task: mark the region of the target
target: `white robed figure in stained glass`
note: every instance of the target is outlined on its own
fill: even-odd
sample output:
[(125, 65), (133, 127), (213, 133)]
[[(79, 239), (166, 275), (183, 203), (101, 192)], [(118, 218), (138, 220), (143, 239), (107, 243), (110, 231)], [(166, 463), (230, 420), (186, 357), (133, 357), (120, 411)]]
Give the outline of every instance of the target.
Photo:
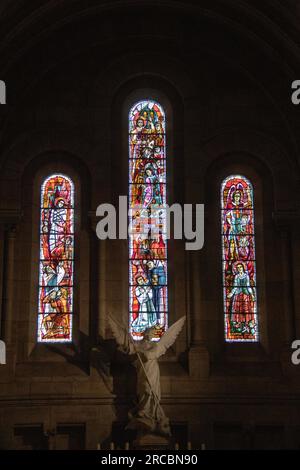
[(134, 340), (141, 341), (147, 328), (154, 327), (153, 341), (159, 341), (167, 329), (168, 317), (167, 251), (166, 222), (166, 153), (165, 114), (161, 105), (155, 101), (150, 99), (137, 102), (130, 110), (129, 115), (129, 227), (134, 223), (135, 231), (129, 234), (129, 304), (130, 332)]
[(238, 175), (232, 175), (223, 180), (221, 191), (221, 207), (223, 266), (223, 291), (225, 322), (225, 339), (229, 342), (238, 342), (258, 341), (258, 325), (256, 283), (256, 272), (254, 206), (253, 184), (244, 176)]
[(138, 276), (137, 281), (138, 285), (135, 290), (136, 296), (139, 303), (138, 317), (132, 322), (132, 327), (135, 331), (140, 332), (144, 332), (147, 328), (151, 328), (152, 326), (156, 325), (157, 321), (157, 317), (154, 306), (153, 301), (153, 292), (151, 286), (146, 282), (142, 276)]

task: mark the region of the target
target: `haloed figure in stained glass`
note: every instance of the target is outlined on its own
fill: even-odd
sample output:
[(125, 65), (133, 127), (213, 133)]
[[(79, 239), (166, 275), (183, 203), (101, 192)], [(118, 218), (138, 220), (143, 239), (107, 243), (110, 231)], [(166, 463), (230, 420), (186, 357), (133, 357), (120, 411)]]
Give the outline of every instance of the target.
[(131, 108), (129, 115), (129, 220), (130, 224), (134, 222), (134, 230), (130, 235), (129, 252), (130, 306), (130, 331), (134, 340), (142, 340), (144, 331), (150, 327), (155, 326), (156, 330), (153, 340), (159, 340), (167, 326), (167, 248), (165, 216), (166, 198), (165, 121), (164, 111), (158, 103), (151, 100), (145, 100), (137, 103)]
[(234, 175), (225, 179), (222, 185), (221, 197), (222, 209), (222, 230), (223, 264), (224, 303), (225, 313), (225, 333), (227, 341), (257, 341), (258, 337), (256, 289), (256, 270), (255, 247), (254, 220), (253, 189), (249, 179), (239, 175)]
[(53, 206), (49, 211), (50, 219), (48, 222), (51, 228), (49, 236), (49, 247), (51, 252), (57, 249), (58, 245), (60, 245), (64, 238), (65, 228), (66, 230), (67, 212), (66, 202), (63, 197), (59, 197), (54, 200)]
[(73, 252), (74, 234), (73, 230), (74, 218), (73, 210), (74, 198), (73, 184), (67, 176), (57, 174), (47, 178), (42, 186), (41, 199), (41, 211), (40, 256), (39, 299), (38, 342), (67, 342), (72, 340), (73, 279)]
[(243, 201), (243, 193), (240, 189), (236, 189), (229, 196), (227, 204), (226, 218), (228, 241), (228, 255), (229, 259), (235, 259), (240, 257), (241, 254), (244, 259), (249, 254), (247, 237), (243, 236), (250, 230), (250, 215), (247, 209), (251, 203), (247, 197)]
[(255, 334), (255, 323), (251, 315), (254, 310), (255, 312), (255, 300), (254, 287), (251, 287), (250, 277), (246, 270), (244, 263), (237, 263), (233, 270), (235, 273), (234, 278), (233, 287), (227, 295), (227, 299), (231, 299), (230, 306), (230, 319), (232, 328), (234, 332), (242, 334)]
[(163, 202), (162, 197), (162, 193), (159, 180), (158, 173), (158, 166), (154, 163), (152, 164), (150, 163), (145, 165), (145, 182), (143, 198), (143, 206), (148, 207), (152, 205), (162, 205)]

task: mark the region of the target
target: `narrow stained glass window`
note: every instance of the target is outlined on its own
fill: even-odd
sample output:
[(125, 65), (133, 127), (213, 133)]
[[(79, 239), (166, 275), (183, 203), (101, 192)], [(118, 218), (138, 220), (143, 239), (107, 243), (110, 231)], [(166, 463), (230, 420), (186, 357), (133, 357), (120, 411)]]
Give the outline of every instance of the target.
[(165, 115), (163, 109), (158, 103), (151, 100), (146, 100), (137, 102), (131, 109), (129, 115), (129, 225), (131, 229), (129, 236), (129, 322), (130, 332), (134, 340), (141, 340), (146, 329), (153, 327), (152, 339), (158, 341), (167, 327), (168, 304), (167, 275), (166, 208), (166, 152), (165, 129)]
[(223, 181), (221, 191), (221, 213), (223, 260), (223, 288), (225, 323), (225, 338), (227, 342), (249, 342), (258, 341), (257, 299), (256, 290), (256, 270), (254, 220), (254, 201), (253, 188), (251, 182), (243, 176), (233, 175), (228, 177)]
[(74, 186), (70, 178), (61, 174), (53, 174), (46, 179), (42, 185), (41, 190), (40, 231), (40, 255), (39, 278), (39, 291), (38, 342), (72, 342), (73, 290), (73, 267), (74, 245)]

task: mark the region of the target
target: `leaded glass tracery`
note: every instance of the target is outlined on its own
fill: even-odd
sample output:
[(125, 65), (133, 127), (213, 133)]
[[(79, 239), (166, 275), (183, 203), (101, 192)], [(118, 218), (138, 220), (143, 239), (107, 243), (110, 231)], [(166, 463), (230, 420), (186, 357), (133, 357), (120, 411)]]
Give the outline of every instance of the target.
[(165, 214), (166, 194), (166, 154), (165, 115), (161, 105), (151, 99), (137, 102), (131, 109), (129, 115), (129, 224), (132, 228), (129, 243), (129, 293), (130, 331), (134, 340), (141, 340), (146, 329), (155, 326), (155, 334), (153, 340), (158, 340), (167, 327), (168, 305), (166, 220)]
[(61, 174), (53, 174), (46, 179), (42, 185), (41, 190), (40, 231), (40, 255), (39, 278), (39, 294), (38, 303), (39, 307), (38, 320), (38, 342), (72, 342), (73, 290), (74, 264), (74, 185), (70, 178)]
[(254, 201), (253, 188), (251, 182), (243, 176), (237, 175), (232, 175), (223, 180), (221, 191), (221, 213), (222, 235), (223, 269), (223, 292), (225, 323), (225, 338), (227, 342), (244, 341), (258, 341), (257, 297), (256, 288), (256, 270), (254, 220)]

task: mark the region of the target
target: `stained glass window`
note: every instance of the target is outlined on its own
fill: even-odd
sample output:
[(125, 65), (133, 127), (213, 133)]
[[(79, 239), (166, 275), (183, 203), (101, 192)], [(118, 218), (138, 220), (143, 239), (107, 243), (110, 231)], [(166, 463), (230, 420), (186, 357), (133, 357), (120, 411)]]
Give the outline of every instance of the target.
[(131, 334), (134, 340), (141, 340), (146, 329), (154, 327), (152, 339), (158, 341), (167, 327), (168, 298), (167, 273), (166, 208), (166, 151), (165, 128), (165, 115), (163, 109), (158, 103), (151, 100), (146, 100), (137, 102), (131, 109), (129, 115), (129, 225), (131, 229), (129, 235), (129, 304), (130, 318), (129, 325)]
[(258, 341), (257, 301), (256, 288), (256, 272), (254, 218), (254, 201), (253, 188), (251, 182), (243, 176), (233, 175), (228, 177), (223, 181), (221, 191), (221, 212), (223, 260), (223, 289), (225, 324), (225, 338), (227, 342), (243, 342)]
[(70, 178), (61, 174), (53, 174), (46, 179), (42, 185), (41, 190), (40, 231), (40, 255), (39, 278), (39, 295), (38, 302), (39, 306), (38, 321), (38, 342), (72, 342), (73, 286), (74, 226), (74, 186)]

